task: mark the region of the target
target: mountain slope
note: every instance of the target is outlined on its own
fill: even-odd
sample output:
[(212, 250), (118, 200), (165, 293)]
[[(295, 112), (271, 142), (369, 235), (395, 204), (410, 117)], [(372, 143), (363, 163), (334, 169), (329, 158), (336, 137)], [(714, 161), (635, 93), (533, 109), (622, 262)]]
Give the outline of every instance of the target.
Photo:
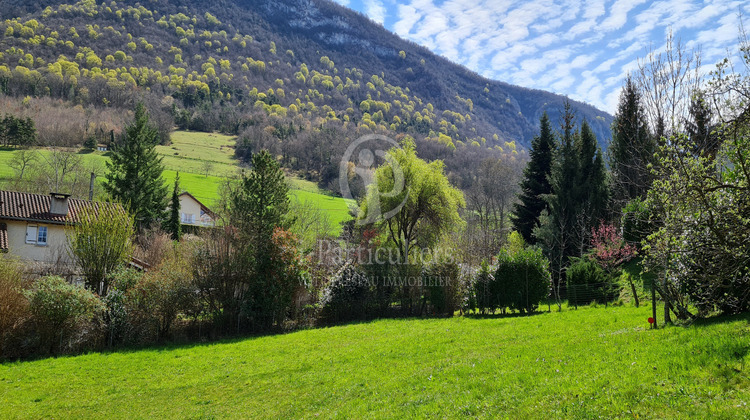
[[(339, 97), (324, 98), (335, 112), (340, 113), (353, 106), (354, 111), (370, 92), (362, 89), (349, 89), (340, 70), (359, 69), (363, 85), (376, 76), (387, 85), (409, 90), (418, 109), (420, 102), (429, 103), (439, 110), (472, 116), (471, 130), (450, 127), (442, 131), (457, 141), (470, 141), (484, 137), (493, 145), (515, 140), (525, 144), (535, 133), (539, 117), (546, 109), (554, 121), (565, 98), (546, 92), (526, 89), (486, 79), (393, 34), (358, 13), (326, 0), (248, 0), (203, 2), (195, 0), (150, 1), (134, 7), (114, 2), (97, 3), (90, 0), (68, 5), (64, 2), (44, 1), (31, 3), (17, 0), (0, 1), (2, 17), (6, 19), (18, 18), (16, 22), (6, 21), (1, 28), (6, 35), (2, 41), (2, 47), (25, 47), (25, 52), (49, 61), (60, 55), (76, 55), (84, 48), (90, 48), (102, 59), (119, 51), (127, 53), (124, 62), (112, 61), (88, 68), (115, 69), (128, 61), (168, 74), (176, 73), (167, 66), (170, 54), (173, 66), (189, 71), (198, 68), (197, 77), (205, 73), (205, 64), (210, 57), (232, 61), (231, 77), (244, 72), (238, 58), (249, 59), (247, 74), (254, 71), (252, 64), (261, 61), (265, 64), (264, 78), (250, 73), (246, 83), (226, 82), (225, 91), (256, 87), (260, 93), (279, 86), (271, 76), (284, 76), (280, 80), (292, 82), (290, 88), (310, 88), (310, 82), (301, 83), (293, 76), (301, 62), (324, 75), (342, 75), (334, 88), (341, 84), (346, 88)], [(588, 105), (574, 102), (579, 115), (590, 122), (600, 141), (609, 137), (610, 116)], [(438, 119), (417, 132), (435, 136), (441, 131), (435, 129), (443, 115), (437, 115)], [(153, 50), (139, 51), (139, 44), (130, 52), (126, 46), (141, 37)], [(32, 33), (19, 31), (18, 24), (25, 25), (32, 17), (40, 24)], [(173, 86), (163, 90), (183, 100), (187, 108), (201, 101), (185, 100), (185, 95), (175, 95)], [(6, 68), (12, 71), (16, 64), (14, 54), (5, 53)], [(66, 23), (83, 36), (79, 38), (65, 36)], [(323, 56), (340, 65), (329, 67), (320, 61)], [(147, 61), (155, 55), (162, 58), (162, 66)], [(49, 46), (51, 32), (56, 32), (58, 43)], [(215, 86), (222, 90), (220, 74), (217, 70)], [(293, 102), (293, 96), (279, 102), (286, 107)], [(238, 34), (245, 47), (235, 49)], [(72, 49), (63, 47), (65, 41), (74, 42)], [(383, 93), (376, 83), (375, 97)], [(33, 37), (44, 36), (35, 46)], [(452, 125), (457, 125), (449, 118), (444, 119)], [(8, 35), (8, 27), (17, 29)], [(182, 54), (174, 54), (174, 48), (178, 48)], [(493, 134), (498, 134), (498, 140), (492, 141)], [(282, 68), (270, 69), (275, 63)], [(145, 51), (152, 57), (142, 57)]]
[[(457, 96), (473, 100), (473, 114), (478, 116), (481, 124), (488, 124), (488, 129), (499, 131), (505, 140), (523, 140), (524, 146), (536, 134), (540, 117), (545, 110), (555, 122), (561, 111), (564, 97), (548, 92), (529, 89), (487, 79), (461, 66), (451, 62), (410, 41), (403, 40), (361, 14), (326, 0), (294, 0), (279, 2), (259, 0), (237, 1), (242, 8), (258, 11), (276, 32), (307, 39), (317, 46), (322, 46), (334, 61), (341, 60), (349, 65), (366, 68), (374, 74), (384, 73), (389, 83), (409, 88), (419, 96), (426, 98), (440, 108), (460, 108), (461, 101)], [(586, 118), (601, 142), (610, 138), (611, 116), (587, 104), (571, 101), (580, 118)], [(399, 57), (399, 50), (406, 53), (406, 58)]]

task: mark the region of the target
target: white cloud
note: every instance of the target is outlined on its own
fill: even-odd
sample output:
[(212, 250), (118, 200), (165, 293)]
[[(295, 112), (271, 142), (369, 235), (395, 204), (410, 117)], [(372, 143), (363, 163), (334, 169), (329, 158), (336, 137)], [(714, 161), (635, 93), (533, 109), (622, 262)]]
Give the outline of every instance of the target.
[(408, 37), (408, 35), (412, 30), (415, 24), (422, 18), (422, 14), (419, 13), (416, 8), (410, 5), (398, 5), (398, 14), (399, 20), (394, 25), (393, 29), (395, 33), (403, 37)]
[(369, 18), (378, 23), (382, 24), (384, 23), (387, 11), (385, 7), (381, 1), (373, 0), (369, 0), (365, 3), (366, 7), (365, 12)]
[(669, 28), (690, 47), (703, 45), (704, 63), (713, 65), (737, 39), (738, 9), (750, 13), (747, 0), (426, 0), (363, 0), (365, 12), (374, 20), (383, 22), (390, 12), (395, 21), (391, 28), (398, 34), (424, 46), (487, 77), (532, 88), (550, 90), (583, 100), (610, 112), (614, 112), (621, 85), (627, 73), (636, 69), (638, 58), (643, 56), (650, 45), (657, 50), (663, 46)]
[(599, 25), (599, 29), (607, 32), (621, 29), (627, 21), (627, 17), (630, 11), (647, 0), (617, 0), (611, 7), (609, 16)]

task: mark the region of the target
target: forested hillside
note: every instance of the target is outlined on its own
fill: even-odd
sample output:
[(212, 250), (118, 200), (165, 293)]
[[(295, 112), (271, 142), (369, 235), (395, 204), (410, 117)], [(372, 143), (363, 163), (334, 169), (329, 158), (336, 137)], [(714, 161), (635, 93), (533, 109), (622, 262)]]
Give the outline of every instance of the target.
[[(0, 0), (0, 32), (0, 92), (19, 99), (5, 111), (44, 120), (47, 108), (60, 108), (60, 103), (35, 99), (49, 97), (80, 106), (58, 122), (36, 123), (41, 134), (52, 124), (58, 132), (45, 140), (70, 145), (90, 137), (104, 142), (112, 129), (118, 134), (122, 125), (122, 109), (132, 109), (135, 101), (144, 100), (166, 143), (171, 127), (245, 135), (237, 153), (242, 158), (263, 147), (282, 155), (286, 166), (310, 173), (324, 185), (331, 182), (343, 148), (354, 137), (372, 132), (415, 137), (421, 154), (428, 159), (442, 158), (461, 185), (467, 181), (466, 163), (488, 156), (515, 156), (535, 133), (540, 114), (547, 109), (554, 123), (560, 114), (564, 97), (516, 87), (483, 78), (394, 35), (355, 12), (324, 0), (250, 1), (199, 2), (194, 0), (147, 1), (140, 3), (82, 1), (71, 3), (48, 1), (32, 2)], [(579, 118), (588, 120), (600, 143), (608, 139), (611, 117), (585, 104), (573, 103)]]

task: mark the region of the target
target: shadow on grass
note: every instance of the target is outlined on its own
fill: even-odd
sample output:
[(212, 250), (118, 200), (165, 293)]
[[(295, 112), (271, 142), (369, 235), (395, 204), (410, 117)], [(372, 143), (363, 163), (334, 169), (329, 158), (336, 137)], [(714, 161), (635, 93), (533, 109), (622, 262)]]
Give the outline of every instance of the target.
[(744, 313), (732, 315), (723, 315), (713, 316), (708, 318), (704, 318), (696, 319), (685, 326), (691, 326), (700, 327), (716, 325), (735, 322), (744, 320), (750, 324), (750, 312), (748, 313)]
[[(88, 351), (75, 354), (55, 355), (38, 355), (23, 359), (4, 360), (0, 358), (0, 366), (38, 361), (49, 359), (64, 359), (95, 354), (104, 356), (121, 354), (125, 355), (140, 353), (162, 353), (218, 345), (234, 344), (251, 341), (271, 336), (278, 336), (310, 330), (322, 330), (330, 328), (364, 325), (379, 321), (390, 320), (417, 321), (426, 321), (438, 319), (449, 319), (453, 317), (410, 317), (384, 316), (367, 319), (325, 323), (315, 326), (305, 327), (283, 331), (278, 330), (261, 333), (215, 338), (205, 337), (196, 341), (182, 341), (156, 343), (109, 348)], [(688, 324), (677, 324), (673, 327), (706, 327), (714, 325), (744, 321), (750, 323), (750, 312), (736, 315), (722, 315), (696, 320)], [(491, 314), (467, 313), (462, 316), (468, 319), (482, 320), (487, 319), (503, 319), (524, 318), (537, 316), (548, 312), (539, 310), (531, 314), (519, 313), (495, 313)]]
[(216, 345), (233, 344), (241, 342), (251, 341), (268, 336), (276, 336), (301, 330), (297, 330), (284, 332), (271, 332), (260, 334), (224, 337), (215, 339), (204, 339), (193, 341), (184, 341), (153, 343), (140, 345), (131, 345), (112, 348), (106, 348), (95, 350), (90, 350), (69, 354), (52, 355), (48, 354), (44, 355), (41, 354), (19, 359), (0, 359), (0, 366), (7, 366), (13, 364), (21, 364), (46, 360), (51, 359), (64, 359), (80, 357), (90, 355), (100, 355), (104, 356), (121, 354), (123, 355), (141, 353), (165, 353), (177, 350), (186, 350), (208, 346)]
[(464, 317), (472, 319), (502, 319), (509, 318), (507, 319), (518, 318), (524, 318), (531, 317), (542, 314), (548, 311), (536, 311), (532, 313), (521, 313), (517, 312), (509, 313), (494, 313), (490, 314), (472, 313), (468, 313), (463, 315)]

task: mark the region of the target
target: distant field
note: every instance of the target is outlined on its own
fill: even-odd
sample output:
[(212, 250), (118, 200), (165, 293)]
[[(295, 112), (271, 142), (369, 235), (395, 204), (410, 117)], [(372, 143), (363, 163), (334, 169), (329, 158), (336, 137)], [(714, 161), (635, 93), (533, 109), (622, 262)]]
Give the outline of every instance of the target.
[(210, 344), (196, 344), (81, 356), (0, 365), (0, 418), (509, 418), (748, 418), (750, 398), (750, 316), (710, 320), (687, 327), (671, 327), (654, 331), (646, 329), (650, 308), (609, 306), (515, 317), (385, 320)]
[(166, 168), (175, 171), (205, 175), (206, 163), (210, 165), (208, 169), (208, 174), (220, 177), (225, 177), (234, 174), (237, 170), (237, 161), (234, 157), (234, 137), (211, 133), (176, 131), (171, 136), (172, 144), (168, 146), (157, 146), (157, 152), (162, 156)]
[[(226, 178), (236, 173), (238, 169), (238, 162), (234, 157), (234, 137), (219, 134), (177, 131), (172, 134), (172, 144), (168, 146), (157, 146), (157, 152), (162, 156), (165, 167), (164, 178), (168, 184), (173, 185), (176, 172), (180, 173), (181, 188), (188, 191), (209, 207), (213, 206), (219, 198), (219, 187)], [(296, 199), (310, 201), (328, 213), (331, 224), (331, 233), (336, 235), (341, 232), (340, 222), (350, 220), (348, 208), (352, 201), (329, 195), (314, 183), (306, 180), (288, 177), (291, 193)], [(15, 149), (0, 148), (0, 184), (12, 176), (14, 171), (8, 166)], [(96, 162), (103, 167), (108, 158), (104, 152), (81, 153), (80, 155), (86, 164)], [(46, 150), (39, 149), (40, 154), (49, 154)], [(99, 183), (104, 180), (99, 178)]]

